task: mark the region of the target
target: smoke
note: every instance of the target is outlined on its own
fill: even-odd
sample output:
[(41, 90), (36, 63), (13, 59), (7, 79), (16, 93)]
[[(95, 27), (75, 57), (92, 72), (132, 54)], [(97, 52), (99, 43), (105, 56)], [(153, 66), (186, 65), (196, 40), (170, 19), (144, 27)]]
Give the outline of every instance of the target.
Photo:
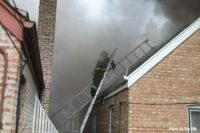
[(159, 15), (161, 10), (169, 19), (172, 23), (187, 25), (189, 23), (193, 22), (194, 20), (195, 19), (200, 16), (200, 1), (198, 0), (157, 0), (157, 1), (160, 6), (154, 11)]
[[(142, 41), (147, 38), (150, 38), (151, 45), (158, 45), (170, 39), (179, 32), (186, 26), (193, 22), (193, 21), (200, 16), (200, 0), (122, 0), (59, 0), (57, 7), (56, 33), (55, 37), (55, 41), (53, 75), (53, 85), (50, 100), (50, 114), (56, 111), (71, 99), (76, 94), (87, 85), (91, 83), (92, 78), (91, 74), (98, 59), (99, 54), (104, 50), (111, 52), (114, 48), (118, 48), (116, 56), (114, 60), (118, 60), (135, 47)], [(30, 0), (26, 1), (20, 0), (16, 0), (17, 6), (22, 9), (28, 11), (32, 20), (36, 21), (38, 20), (39, 2), (38, 0)], [(12, 0), (10, 0), (12, 4)]]
[[(98, 59), (100, 53), (104, 50), (111, 52), (114, 48), (118, 48), (117, 54), (114, 61), (116, 61), (123, 57), (127, 53), (135, 47), (136, 47), (138, 43), (147, 38), (143, 35), (145, 31), (145, 27), (151, 18), (155, 15), (154, 10), (154, 2), (150, 0), (148, 1), (142, 0), (138, 1), (134, 0), (128, 0), (124, 1), (118, 0), (98, 0), (94, 1), (86, 0), (70, 0), (66, 1), (58, 1), (57, 19), (56, 26), (56, 37), (54, 59), (54, 64), (53, 87), (51, 98), (51, 102), (50, 109), (52, 112), (56, 110), (70, 99), (77, 93), (86, 86), (91, 83), (91, 74), (93, 70)], [(155, 21), (157, 25), (164, 24), (165, 18), (159, 21)], [(144, 11), (148, 8), (148, 12)]]
[[(93, 1), (89, 0), (59, 0), (57, 8), (56, 36), (55, 39), (54, 62), (53, 83), (53, 88), (51, 96), (50, 113), (55, 111), (64, 104), (83, 88), (91, 83), (91, 73), (93, 70), (99, 55), (102, 50), (112, 51), (115, 47), (118, 48), (117, 54), (115, 60), (120, 58), (133, 48), (137, 46), (137, 44), (148, 37), (151, 41), (151, 45), (157, 45), (170, 38), (192, 22), (200, 16), (200, 0), (139, 0), (141, 1), (133, 0), (97, 0)], [(31, 20), (38, 21), (39, 1), (37, 0), (29, 0), (25, 2), (21, 0), (15, 0), (18, 7), (29, 12)], [(8, 0), (12, 3), (12, 0)]]
[[(189, 0), (191, 1), (185, 0), (154, 0), (155, 7), (154, 12), (155, 10), (155, 16), (160, 16), (160, 18), (162, 18), (166, 20), (164, 24), (161, 24), (160, 22), (160, 26), (155, 23), (156, 18), (153, 18), (146, 26), (146, 31), (144, 35), (147, 36), (153, 40), (153, 43), (157, 45), (161, 44), (162, 42), (166, 42), (166, 40), (169, 40), (175, 35), (183, 29), (190, 24), (196, 19), (200, 16), (200, 1), (198, 0)], [(156, 19), (159, 21), (160, 21), (160, 19)]]
[(66, 103), (76, 94), (87, 85), (91, 83), (92, 76), (91, 75), (99, 56), (102, 50), (106, 50), (110, 53), (114, 48), (118, 48), (117, 54), (114, 60), (118, 60), (135, 47), (142, 41), (147, 38), (150, 38), (152, 45), (157, 45), (167, 40), (181, 30), (199, 16), (200, 13), (198, 7), (199, 3), (198, 0), (139, 0), (141, 1), (135, 0), (97, 0), (93, 1), (89, 0), (59, 0), (57, 7), (56, 34), (55, 40), (54, 61), (53, 83), (53, 87), (50, 100), (50, 114), (54, 112)]

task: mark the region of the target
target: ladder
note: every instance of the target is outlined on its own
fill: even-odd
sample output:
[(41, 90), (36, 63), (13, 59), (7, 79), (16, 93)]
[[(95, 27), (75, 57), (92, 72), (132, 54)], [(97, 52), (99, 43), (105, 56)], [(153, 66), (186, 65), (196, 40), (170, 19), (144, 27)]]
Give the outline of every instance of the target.
[[(116, 63), (116, 67), (115, 70), (111, 69), (108, 70), (104, 78), (102, 87), (99, 92), (99, 95), (101, 95), (101, 92), (108, 90), (113, 84), (114, 83), (121, 83), (125, 80), (120, 80), (123, 79), (123, 75), (127, 75), (134, 70), (140, 65), (147, 59), (157, 51), (158, 47), (153, 47), (148, 43), (149, 39), (147, 39), (142, 42), (135, 48), (127, 54), (120, 60)], [(59, 129), (64, 126), (67, 126), (73, 116), (79, 112), (85, 107), (92, 101), (92, 97), (90, 93), (90, 85), (83, 89), (76, 95), (67, 103), (56, 112), (50, 116), (57, 128)], [(67, 131), (67, 128), (63, 128), (66, 129)], [(80, 122), (79, 125), (81, 125)]]
[(96, 100), (98, 95), (100, 91), (103, 86), (103, 83), (106, 76), (110, 67), (112, 61), (117, 49), (115, 49), (111, 55), (110, 58), (109, 64), (108, 64), (105, 72), (103, 76), (103, 78), (100, 83), (95, 95), (91, 103), (90, 104), (89, 108), (88, 109), (81, 125), (80, 129), (80, 133), (83, 133), (84, 128), (86, 124), (91, 112)]

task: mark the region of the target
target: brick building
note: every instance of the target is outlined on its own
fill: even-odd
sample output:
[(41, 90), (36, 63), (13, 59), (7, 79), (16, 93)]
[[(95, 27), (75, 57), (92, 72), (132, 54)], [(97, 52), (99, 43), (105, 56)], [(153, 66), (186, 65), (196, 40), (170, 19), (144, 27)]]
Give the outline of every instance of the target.
[(94, 107), (89, 123), (86, 129), (93, 133), (146, 133), (165, 132), (198, 133), (200, 132), (200, 128), (199, 124), (200, 120), (200, 70), (200, 18), (199, 18), (156, 52), (134, 70), (127, 76), (123, 76), (126, 80), (121, 84), (111, 90), (106, 90), (102, 93), (105, 99), (103, 103), (97, 103)]
[(41, 105), (39, 100), (42, 96), (42, 93), (45, 87), (43, 77), (38, 41), (37, 31), (36, 27), (36, 23), (29, 20), (28, 16), (22, 15), (16, 8), (11, 6), (7, 1), (0, 0), (0, 133), (22, 133), (48, 132), (57, 133), (56, 129), (48, 117), (45, 113)]
[(42, 94), (42, 103), (46, 111), (47, 113), (49, 109), (49, 103), (50, 93), (52, 85), (52, 75), (53, 57), (54, 40), (55, 30), (56, 12), (56, 6), (57, 0), (40, 0), (39, 23), (38, 21), (38, 35), (40, 52), (42, 64), (43, 73), (44, 77), (45, 87)]

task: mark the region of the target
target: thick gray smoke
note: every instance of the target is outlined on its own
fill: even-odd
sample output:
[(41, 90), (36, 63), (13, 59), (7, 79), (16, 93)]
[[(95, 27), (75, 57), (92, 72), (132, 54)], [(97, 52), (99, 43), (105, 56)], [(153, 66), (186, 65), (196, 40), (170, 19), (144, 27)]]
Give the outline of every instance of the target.
[[(147, 37), (151, 39), (151, 45), (157, 45), (167, 40), (192, 22), (200, 16), (200, 0), (124, 0), (58, 0), (55, 46), (54, 60), (53, 87), (51, 98), (50, 109), (51, 113), (55, 111), (64, 104), (85, 86), (91, 83), (91, 73), (93, 70), (96, 62), (101, 51), (104, 50), (112, 51), (116, 46), (118, 50), (115, 60), (117, 60), (122, 57), (126, 53), (132, 49), (141, 41)], [(31, 20), (37, 21), (38, 15), (39, 0), (28, 0), (25, 2), (22, 0), (15, 0), (18, 7), (29, 12)], [(8, 0), (12, 3), (12, 0)]]
[(189, 23), (193, 22), (194, 20), (195, 19), (200, 16), (200, 1), (198, 0), (157, 0), (157, 1), (160, 6), (156, 9), (156, 13), (158, 14), (162, 13), (160, 12), (161, 10), (163, 14), (167, 16), (169, 20), (173, 23), (179, 24), (186, 25)]
[[(144, 34), (146, 25), (147, 25), (155, 14), (154, 11), (154, 2), (150, 1), (141, 0), (136, 2), (136, 0), (129, 0), (125, 1), (119, 0), (113, 0), (109, 1), (105, 0), (98, 0), (94, 1), (88, 0), (64, 0), (62, 1), (58, 1), (57, 19), (56, 28), (56, 38), (54, 60), (54, 64), (53, 89), (51, 97), (51, 111), (55, 110), (64, 104), (78, 92), (86, 86), (91, 83), (91, 74), (94, 68), (100, 54), (102, 50), (106, 50), (110, 52), (115, 48), (118, 48), (117, 55), (115, 59), (116, 61), (132, 49), (141, 41), (146, 38), (143, 34)], [(156, 24), (164, 24), (164, 20), (155, 20)], [(148, 8), (148, 12), (143, 10)]]
[[(50, 107), (50, 114), (51, 114), (61, 107), (78, 92), (87, 85), (91, 83), (91, 74), (98, 59), (98, 57), (102, 50), (112, 51), (114, 48), (118, 48), (117, 54), (115, 60), (116, 62), (118, 60), (135, 47), (142, 41), (147, 38), (150, 38), (152, 45), (158, 45), (172, 38), (176, 34), (200, 16), (200, 0), (58, 0), (55, 44), (54, 57), (53, 87), (50, 100), (51, 100)], [(38, 15), (39, 0), (15, 0), (18, 7), (29, 12), (31, 20), (37, 21)], [(10, 1), (12, 4), (12, 0), (8, 0)]]
[(91, 83), (91, 74), (98, 59), (99, 54), (103, 50), (112, 51), (115, 47), (118, 48), (117, 54), (115, 61), (119, 60), (123, 56), (132, 49), (137, 46), (140, 42), (148, 37), (151, 41), (151, 45), (157, 45), (169, 39), (198, 17), (200, 13), (198, 6), (200, 4), (199, 0), (124, 0), (73, 0), (59, 0), (58, 2), (55, 45), (54, 62), (53, 85), (50, 108), (51, 113), (55, 111), (62, 106), (77, 93), (86, 86)]
[(172, 36), (178, 32), (180, 32), (182, 29), (190, 24), (196, 19), (200, 16), (200, 1), (198, 0), (157, 0), (157, 7), (155, 11), (156, 14), (162, 14), (168, 18), (168, 25), (166, 22), (165, 30), (162, 32), (165, 32), (166, 36), (172, 37), (170, 36)]

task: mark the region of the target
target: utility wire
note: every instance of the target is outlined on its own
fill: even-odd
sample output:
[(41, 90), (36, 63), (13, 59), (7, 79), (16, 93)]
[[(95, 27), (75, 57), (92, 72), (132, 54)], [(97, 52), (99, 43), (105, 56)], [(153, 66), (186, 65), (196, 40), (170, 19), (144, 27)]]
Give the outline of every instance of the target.
[(17, 15), (18, 9), (18, 8), (16, 4), (15, 0), (12, 0), (13, 4), (14, 4), (14, 8), (16, 11), (15, 16), (18, 17), (19, 17), (21, 26), (22, 26), (23, 28), (24, 24), (20, 15)]

